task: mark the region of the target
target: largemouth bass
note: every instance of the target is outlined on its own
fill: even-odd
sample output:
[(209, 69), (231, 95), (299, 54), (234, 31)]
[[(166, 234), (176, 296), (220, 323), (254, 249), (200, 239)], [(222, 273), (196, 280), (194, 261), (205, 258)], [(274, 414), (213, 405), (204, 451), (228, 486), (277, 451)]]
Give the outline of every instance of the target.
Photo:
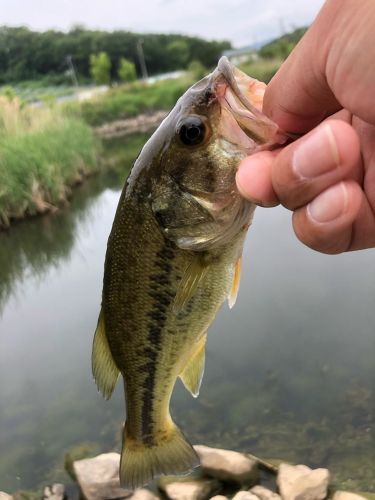
[(102, 306), (93, 345), (93, 372), (98, 388), (106, 398), (110, 397), (120, 374), (124, 380), (127, 416), (123, 434), (124, 438), (120, 467), (121, 486), (133, 489), (146, 483), (156, 475), (186, 473), (199, 464), (194, 450), (170, 416), (169, 405), (172, 392), (178, 376), (194, 397), (198, 396), (204, 369), (207, 330), (222, 303), (228, 298), (230, 307), (234, 305), (239, 285), (242, 248), (255, 206), (241, 197), (236, 189), (235, 176), (240, 160), (255, 151), (274, 148), (286, 141), (286, 136), (261, 111), (265, 84), (252, 79), (231, 65), (226, 58), (221, 58), (214, 72), (195, 84), (179, 99), (174, 108), (145, 145), (134, 165), (121, 195), (107, 247), (103, 285)]

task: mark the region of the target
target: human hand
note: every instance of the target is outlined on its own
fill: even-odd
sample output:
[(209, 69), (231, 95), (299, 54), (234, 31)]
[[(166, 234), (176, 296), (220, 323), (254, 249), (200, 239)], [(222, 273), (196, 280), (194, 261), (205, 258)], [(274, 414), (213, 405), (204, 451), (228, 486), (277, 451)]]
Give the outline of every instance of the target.
[(328, 0), (311, 27), (269, 84), (264, 99), (264, 112), (285, 131), (296, 133), (309, 133), (287, 146), (274, 152), (261, 152), (245, 159), (241, 164), (237, 173), (237, 186), (243, 196), (263, 206), (275, 206), (280, 203), (293, 211), (293, 227), (298, 238), (309, 247), (322, 252), (332, 254), (375, 246), (375, 2), (371, 0)]

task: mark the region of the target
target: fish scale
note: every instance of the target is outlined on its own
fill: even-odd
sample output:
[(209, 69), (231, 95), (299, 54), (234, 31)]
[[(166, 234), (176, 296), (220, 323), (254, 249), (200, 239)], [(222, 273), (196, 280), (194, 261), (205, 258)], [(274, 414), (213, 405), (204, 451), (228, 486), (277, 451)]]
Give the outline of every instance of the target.
[(240, 197), (235, 185), (235, 175), (241, 158), (261, 149), (272, 149), (286, 138), (272, 122), (250, 103), (253, 91), (259, 106), (259, 94), (265, 86), (241, 73), (226, 60), (221, 60), (216, 70), (188, 90), (143, 148), (130, 174), (121, 196), (108, 242), (104, 273), (102, 304), (93, 346), (93, 372), (97, 385), (105, 397), (110, 397), (120, 373), (123, 377), (127, 411), (120, 467), (120, 483), (125, 488), (137, 488), (160, 474), (186, 473), (199, 464), (195, 451), (170, 416), (169, 405), (173, 389), (178, 376), (194, 397), (198, 396), (204, 369), (207, 330), (224, 300), (228, 298), (230, 306), (234, 304), (239, 284), (241, 255), (244, 241), (255, 206)]

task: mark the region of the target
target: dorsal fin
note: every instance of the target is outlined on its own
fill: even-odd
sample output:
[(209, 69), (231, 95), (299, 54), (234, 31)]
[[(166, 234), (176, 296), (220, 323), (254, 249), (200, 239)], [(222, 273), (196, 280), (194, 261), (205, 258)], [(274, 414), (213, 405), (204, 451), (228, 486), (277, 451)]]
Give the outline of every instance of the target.
[(207, 336), (207, 332), (206, 331), (198, 342), (189, 360), (184, 369), (179, 376), (185, 386), (194, 397), (198, 397), (201, 384), (204, 372), (205, 362), (205, 348)]
[(92, 358), (92, 371), (97, 387), (106, 400), (110, 398), (117, 382), (120, 372), (115, 363), (109, 348), (108, 341), (105, 332), (105, 327), (103, 311), (101, 310), (98, 321), (93, 343)]
[(238, 294), (241, 274), (242, 264), (242, 257), (239, 257), (235, 265), (234, 269), (232, 286), (228, 296), (228, 300), (229, 308), (231, 309), (235, 304)]

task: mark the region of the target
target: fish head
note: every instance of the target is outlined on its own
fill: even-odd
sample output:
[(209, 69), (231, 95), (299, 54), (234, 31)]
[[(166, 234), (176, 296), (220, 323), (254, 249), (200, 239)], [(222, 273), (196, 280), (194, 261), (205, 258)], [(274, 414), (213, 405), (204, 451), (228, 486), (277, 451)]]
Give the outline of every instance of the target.
[(192, 86), (179, 100), (166, 121), (166, 128), (170, 129), (163, 148), (163, 167), (182, 180), (191, 177), (189, 184), (195, 183), (197, 188), (209, 191), (220, 191), (227, 188), (230, 176), (233, 184), (234, 176), (239, 164), (239, 159), (263, 149), (271, 149), (285, 142), (287, 138), (280, 130), (278, 126), (262, 113), (262, 105), (266, 84), (250, 77), (232, 65), (226, 57), (222, 57), (214, 71)]
[(285, 142), (287, 138), (273, 122), (262, 113), (262, 103), (266, 85), (250, 77), (232, 65), (227, 58), (222, 57), (214, 71), (188, 89), (159, 128), (150, 142), (153, 170), (153, 192), (151, 196), (155, 213), (162, 226), (175, 224), (166, 228), (166, 234), (177, 242), (181, 248), (198, 250), (227, 241), (249, 222), (249, 214), (254, 207), (241, 197), (236, 187), (235, 176), (241, 159), (260, 150), (271, 149)]

